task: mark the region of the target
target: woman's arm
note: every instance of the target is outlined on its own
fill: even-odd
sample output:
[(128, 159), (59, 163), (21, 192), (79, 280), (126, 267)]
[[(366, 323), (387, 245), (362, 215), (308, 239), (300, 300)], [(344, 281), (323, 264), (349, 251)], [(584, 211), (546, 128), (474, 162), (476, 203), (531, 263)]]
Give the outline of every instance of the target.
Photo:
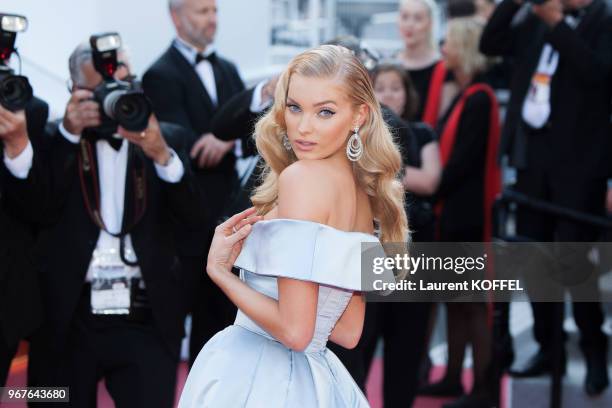
[[(304, 282), (286, 278), (279, 278), (279, 297), (278, 301), (251, 288), (242, 281), (235, 275), (225, 270), (217, 270), (213, 267), (207, 269), (211, 278), (240, 310), (272, 336), (289, 348), (298, 351), (303, 351), (310, 342), (314, 333), (314, 319), (316, 312), (318, 289), (318, 285), (311, 282)], [(312, 315), (312, 324), (307, 324), (310, 319)]]
[(520, 28), (512, 25), (514, 17), (521, 7), (521, 0), (504, 0), (498, 4), (484, 29), (480, 40), (479, 49), (484, 55), (491, 56), (513, 56), (515, 52), (517, 44), (517, 34)]
[[(312, 339), (314, 333), (318, 295), (318, 284), (286, 278), (278, 278), (278, 301), (260, 293), (251, 288), (231, 273), (231, 267), (240, 251), (242, 243), (250, 231), (250, 224), (245, 222), (237, 227), (239, 232), (232, 234), (232, 226), (240, 222), (240, 217), (232, 218), (218, 227), (209, 254), (207, 270), (211, 278), (240, 310), (272, 336), (289, 348), (299, 351), (304, 350)], [(333, 204), (333, 186), (326, 182), (325, 173), (316, 168), (318, 164), (300, 161), (290, 166), (282, 172), (279, 178), (278, 217), (304, 220), (322, 223), (327, 223), (329, 210)], [(232, 245), (231, 252), (225, 247)]]
[(331, 334), (329, 339), (333, 342), (347, 349), (352, 349), (356, 347), (360, 340), (363, 328), (365, 315), (365, 301), (363, 295), (360, 293), (354, 293), (346, 309), (336, 324)]
[(420, 168), (412, 166), (405, 166), (405, 174), (402, 181), (405, 189), (418, 195), (429, 196), (433, 194), (437, 189), (440, 180), (441, 170), (441, 166), (439, 154), (438, 142), (429, 142), (420, 150), (422, 164)]

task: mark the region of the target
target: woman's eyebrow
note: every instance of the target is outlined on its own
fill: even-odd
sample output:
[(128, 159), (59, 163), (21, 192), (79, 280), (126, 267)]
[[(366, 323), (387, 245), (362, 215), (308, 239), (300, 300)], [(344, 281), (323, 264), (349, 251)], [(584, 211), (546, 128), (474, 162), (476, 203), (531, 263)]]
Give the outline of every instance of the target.
[(327, 104), (331, 104), (338, 105), (332, 100), (324, 100), (326, 101), (319, 102), (314, 104), (313, 106), (318, 106)]
[[(337, 104), (335, 101), (331, 100), (324, 100), (326, 101), (319, 102), (312, 105), (314, 107), (323, 105), (328, 104), (333, 104), (337, 106)], [(287, 103), (289, 103), (299, 105), (299, 103), (298, 103), (291, 98), (289, 97), (287, 97)]]
[[(332, 100), (331, 99), (327, 99), (327, 100), (315, 103), (311, 106), (319, 106), (329, 104), (327, 103), (332, 104), (338, 106), (338, 104)], [(299, 104), (288, 96), (287, 98), (287, 102), (285, 103), (289, 103), (295, 105), (299, 105)]]

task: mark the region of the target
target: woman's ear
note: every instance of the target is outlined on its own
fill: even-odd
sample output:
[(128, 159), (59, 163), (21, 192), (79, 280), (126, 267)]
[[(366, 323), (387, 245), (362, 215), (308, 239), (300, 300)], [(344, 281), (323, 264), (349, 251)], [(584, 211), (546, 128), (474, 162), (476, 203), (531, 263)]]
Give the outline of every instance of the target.
[(355, 118), (354, 124), (355, 124), (361, 128), (364, 124), (368, 116), (369, 112), (369, 108), (366, 104), (362, 104), (358, 106)]

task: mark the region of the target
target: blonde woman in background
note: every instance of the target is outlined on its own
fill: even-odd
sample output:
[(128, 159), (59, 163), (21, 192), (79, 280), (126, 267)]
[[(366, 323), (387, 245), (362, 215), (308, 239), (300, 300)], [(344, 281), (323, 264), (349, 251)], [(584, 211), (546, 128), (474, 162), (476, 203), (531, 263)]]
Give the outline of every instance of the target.
[[(439, 241), (454, 242), (485, 242), (491, 239), (492, 206), (495, 198), (501, 191), (501, 173), (497, 163), (497, 154), (499, 142), (499, 112), (495, 95), (490, 86), (483, 82), (483, 75), (490, 63), (478, 50), (483, 24), (476, 17), (461, 17), (449, 20), (443, 52), (446, 65), (452, 73), (460, 92), (444, 115), (438, 128), (442, 170), (440, 181), (436, 194), (436, 209)], [(445, 404), (444, 408), (490, 407), (492, 403), (489, 393), (490, 387), (487, 374), (491, 359), (491, 329), (487, 323), (487, 316), (490, 310), (485, 302), (463, 303), (447, 303), (447, 324), (448, 364), (443, 379), (420, 389), (422, 395), (443, 396), (462, 396), (458, 400)], [(465, 396), (461, 380), (464, 354), (467, 343), (472, 347), (474, 384), (470, 393)]]
[(439, 116), (445, 109), (450, 101), (456, 94), (456, 88), (453, 84), (442, 60), (439, 47), (440, 9), (434, 0), (400, 0), (398, 28), (405, 47), (396, 56), (408, 72), (414, 84), (420, 103), (410, 120), (423, 121), (434, 129)]

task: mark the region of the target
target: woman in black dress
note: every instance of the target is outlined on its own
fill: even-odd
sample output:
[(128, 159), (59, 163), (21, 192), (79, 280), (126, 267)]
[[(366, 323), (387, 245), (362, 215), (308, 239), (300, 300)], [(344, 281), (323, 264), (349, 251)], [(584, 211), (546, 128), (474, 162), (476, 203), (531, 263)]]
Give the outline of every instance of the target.
[(428, 242), (434, 240), (434, 222), (431, 201), (431, 197), (437, 189), (441, 171), (437, 138), (433, 130), (425, 123), (410, 120), (418, 106), (418, 96), (410, 77), (401, 65), (393, 63), (379, 65), (373, 72), (373, 83), (378, 100), (406, 122), (409, 131), (404, 132), (396, 131), (404, 162), (404, 172), (403, 183), (406, 190), (406, 202), (413, 242)]
[[(436, 193), (438, 222), (437, 232), (440, 240), (450, 242), (474, 242), (489, 241), (491, 236), (491, 212), (493, 201), (501, 187), (501, 174), (496, 162), (499, 134), (499, 116), (496, 98), (491, 88), (482, 81), (482, 76), (488, 65), (488, 61), (477, 49), (483, 26), (474, 16), (450, 19), (443, 54), (447, 68), (452, 71), (454, 80), (461, 91), (451, 104), (439, 123), (441, 161), (443, 169), (441, 179)], [(447, 303), (448, 366), (444, 378), (421, 389), (420, 394), (442, 396), (459, 396), (463, 394), (461, 375), (465, 348), (469, 342), (472, 346), (474, 383), (471, 393), (443, 406), (448, 407), (479, 407), (488, 404), (486, 372), (490, 362), (491, 336), (487, 321), (489, 309), (486, 303), (457, 303)]]
[(405, 47), (396, 56), (411, 77), (415, 89), (420, 101), (416, 109), (409, 119), (424, 122), (434, 128), (441, 112), (456, 93), (456, 89), (440, 55), (439, 40), (440, 10), (435, 1), (431, 0), (402, 0), (400, 3), (398, 28)]
[[(387, 123), (393, 123), (393, 132), (402, 152), (405, 174), (403, 181), (406, 190), (407, 210), (413, 241), (432, 241), (434, 228), (433, 214), (430, 196), (436, 189), (441, 171), (437, 144), (434, 133), (427, 125), (403, 121), (416, 107), (416, 99), (415, 92), (408, 76), (402, 66), (397, 64), (384, 64), (378, 66), (372, 74), (376, 97), (383, 106), (383, 110), (396, 119)], [(426, 352), (427, 331), (431, 307), (430, 303), (406, 302), (372, 302), (367, 305), (364, 329), (359, 348), (363, 354), (364, 366), (367, 372), (371, 364), (378, 338), (382, 338), (384, 344), (383, 365), (384, 375), (383, 393), (384, 405), (387, 408), (411, 406), (418, 389), (420, 364)]]

